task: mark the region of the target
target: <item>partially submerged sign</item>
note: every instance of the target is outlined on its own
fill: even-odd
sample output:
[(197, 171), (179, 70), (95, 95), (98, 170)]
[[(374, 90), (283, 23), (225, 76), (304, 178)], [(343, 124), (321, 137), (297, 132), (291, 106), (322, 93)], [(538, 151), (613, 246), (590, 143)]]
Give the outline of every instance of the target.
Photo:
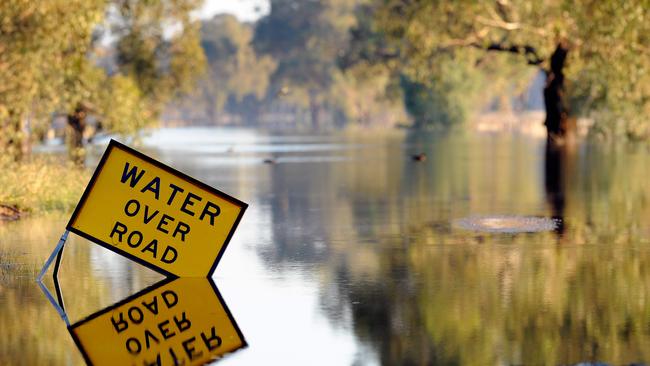
[(172, 281), (165, 280), (114, 305), (100, 311), (72, 325), (68, 329), (88, 365), (200, 365), (222, 355), (246, 346), (243, 336), (215, 286), (211, 280), (202, 278), (180, 278)]
[(206, 277), (212, 274), (246, 208), (247, 204), (194, 179), (112, 139), (67, 226), (68, 230), (138, 262), (163, 274), (184, 277)]

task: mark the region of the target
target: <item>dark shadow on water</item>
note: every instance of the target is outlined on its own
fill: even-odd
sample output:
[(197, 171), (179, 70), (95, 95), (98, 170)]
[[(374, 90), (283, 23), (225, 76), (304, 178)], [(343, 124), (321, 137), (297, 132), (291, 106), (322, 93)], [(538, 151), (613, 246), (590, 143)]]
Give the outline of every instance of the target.
[(557, 222), (555, 230), (560, 238), (565, 232), (565, 218), (567, 174), (567, 170), (571, 168), (570, 166), (573, 155), (573, 151), (571, 147), (563, 146), (557, 146), (551, 143), (547, 143), (545, 151), (544, 178), (544, 183), (546, 198), (551, 210), (551, 217)]

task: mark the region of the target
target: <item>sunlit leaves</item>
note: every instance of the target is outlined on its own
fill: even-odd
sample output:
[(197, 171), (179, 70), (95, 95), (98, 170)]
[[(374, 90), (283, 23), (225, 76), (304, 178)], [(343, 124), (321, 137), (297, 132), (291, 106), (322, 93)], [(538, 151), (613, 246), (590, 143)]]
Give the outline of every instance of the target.
[[(19, 155), (35, 140), (33, 133), (41, 134), (48, 128), (53, 116), (69, 114), (80, 105), (88, 107), (106, 130), (122, 133), (135, 131), (144, 125), (143, 120), (154, 120), (164, 104), (177, 93), (189, 90), (203, 69), (204, 59), (195, 22), (189, 17), (189, 12), (198, 6), (200, 2), (192, 0), (127, 1), (89, 0), (50, 0), (46, 1), (8, 0), (0, 3), (0, 131), (0, 145)], [(118, 75), (109, 67), (100, 67), (96, 61), (117, 54)], [(99, 27), (111, 30), (112, 43), (92, 36)], [(118, 108), (105, 108), (110, 103), (119, 102)], [(104, 16), (108, 13), (113, 15), (104, 22)], [(105, 50), (115, 47), (115, 52)]]
[(108, 80), (106, 87), (102, 91), (102, 95), (98, 106), (101, 118), (102, 125), (107, 129), (115, 133), (129, 136), (134, 134), (141, 129), (150, 125), (154, 122), (155, 118), (154, 112), (150, 109), (151, 107), (143, 98), (142, 93), (134, 80), (128, 77), (120, 75), (116, 75)]
[(144, 98), (159, 110), (173, 97), (179, 93), (188, 92), (204, 69), (205, 58), (199, 43), (198, 22), (192, 20), (189, 13), (201, 3), (196, 0), (150, 0), (146, 1), (118, 0), (115, 5), (119, 13), (118, 20), (111, 24), (112, 31), (119, 36), (116, 47), (118, 66), (121, 72), (135, 80)]
[[(357, 44), (356, 52), (364, 58), (382, 62), (411, 76), (425, 77), (448, 71), (440, 69), (444, 63), (437, 61), (464, 48), (486, 49), (489, 44), (497, 43), (505, 47), (531, 47), (540, 58), (547, 61), (541, 64), (541, 68), (549, 68), (548, 60), (558, 42), (566, 41), (570, 47), (567, 72), (570, 96), (574, 100), (572, 111), (597, 118), (598, 128), (610, 135), (618, 133), (639, 137), (650, 137), (647, 118), (643, 118), (650, 105), (649, 75), (650, 63), (650, 2), (646, 0), (624, 2), (616, 1), (588, 1), (554, 0), (544, 2), (525, 0), (497, 1), (420, 1), (382, 0), (375, 2), (372, 28), (374, 32), (383, 36), (383, 50), (364, 49)], [(521, 63), (530, 61), (521, 54)], [(370, 39), (370, 46), (376, 45), (378, 41)]]
[(224, 111), (228, 100), (232, 99), (234, 103), (241, 103), (246, 96), (250, 96), (258, 101), (264, 100), (268, 88), (271, 74), (277, 65), (270, 56), (258, 55), (252, 46), (253, 29), (250, 25), (241, 23), (232, 15), (219, 15), (204, 22), (201, 31), (202, 44), (209, 62), (209, 79), (201, 83), (203, 95), (209, 105), (210, 117), (215, 118), (215, 113), (220, 113)]
[(0, 144), (6, 146), (11, 144), (14, 150), (22, 150), (29, 141), (29, 130), (41, 128), (50, 122), (49, 115), (61, 105), (66, 103), (66, 78), (75, 72), (83, 62), (90, 45), (90, 39), (93, 26), (101, 17), (105, 5), (105, 1), (56, 0), (46, 1), (9, 0), (0, 3), (0, 126), (3, 132), (0, 138)]

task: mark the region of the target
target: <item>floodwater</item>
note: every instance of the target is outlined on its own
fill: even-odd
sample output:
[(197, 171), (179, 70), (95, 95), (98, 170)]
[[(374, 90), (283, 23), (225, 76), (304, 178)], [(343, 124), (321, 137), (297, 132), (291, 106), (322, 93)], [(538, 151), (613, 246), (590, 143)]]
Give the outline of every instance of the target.
[[(246, 129), (163, 129), (144, 139), (143, 150), (168, 164), (250, 204), (213, 278), (215, 287), (206, 282), (162, 282), (161, 276), (72, 234), (61, 262), (59, 286), (69, 322), (75, 323), (137, 293), (135, 299), (151, 297), (170, 286), (185, 294), (182, 300), (220, 311), (227, 308), (248, 345), (215, 361), (220, 365), (565, 365), (600, 362), (615, 365), (650, 362), (650, 152), (645, 146), (603, 147), (586, 144), (571, 150), (547, 151), (544, 141), (509, 135), (409, 135), (402, 131), (379, 136), (335, 135), (270, 135)], [(64, 230), (69, 214), (57, 214), (0, 224), (0, 365), (77, 365), (85, 362), (62, 319), (36, 283), (35, 276)], [(219, 333), (231, 324), (226, 320), (216, 325)], [(426, 153), (426, 160), (415, 161), (411, 155)], [(55, 293), (49, 274), (45, 284)], [(208, 326), (195, 317), (195, 327)], [(188, 347), (199, 353), (199, 342)], [(105, 342), (99, 333), (92, 342)], [(105, 148), (97, 145), (95, 157)]]

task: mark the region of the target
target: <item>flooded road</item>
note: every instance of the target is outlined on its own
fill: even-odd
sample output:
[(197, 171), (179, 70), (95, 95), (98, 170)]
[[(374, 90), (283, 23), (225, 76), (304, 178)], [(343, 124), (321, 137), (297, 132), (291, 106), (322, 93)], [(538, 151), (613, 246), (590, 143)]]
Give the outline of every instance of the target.
[[(433, 365), (571, 365), (583, 362), (603, 362), (614, 365), (650, 361), (650, 153), (646, 147), (604, 148), (586, 144), (573, 150), (547, 150), (543, 141), (514, 136), (409, 134), (397, 132), (380, 136), (326, 135), (271, 135), (246, 129), (163, 129), (144, 139), (143, 151), (181, 171), (250, 204), (214, 275), (214, 283), (248, 345), (215, 362), (220, 365), (395, 365), (406, 364)], [(63, 231), (70, 214), (54, 214), (0, 225), (0, 365), (77, 365), (85, 362), (62, 319), (37, 286), (35, 277)], [(163, 277), (72, 234), (61, 265), (60, 288), (71, 324), (150, 287), (156, 289)], [(542, 226), (543, 230), (527, 230), (528, 223)], [(210, 298), (211, 293), (197, 292), (197, 297)], [(469, 220), (474, 226), (458, 225)], [(46, 284), (54, 288), (49, 275)]]

